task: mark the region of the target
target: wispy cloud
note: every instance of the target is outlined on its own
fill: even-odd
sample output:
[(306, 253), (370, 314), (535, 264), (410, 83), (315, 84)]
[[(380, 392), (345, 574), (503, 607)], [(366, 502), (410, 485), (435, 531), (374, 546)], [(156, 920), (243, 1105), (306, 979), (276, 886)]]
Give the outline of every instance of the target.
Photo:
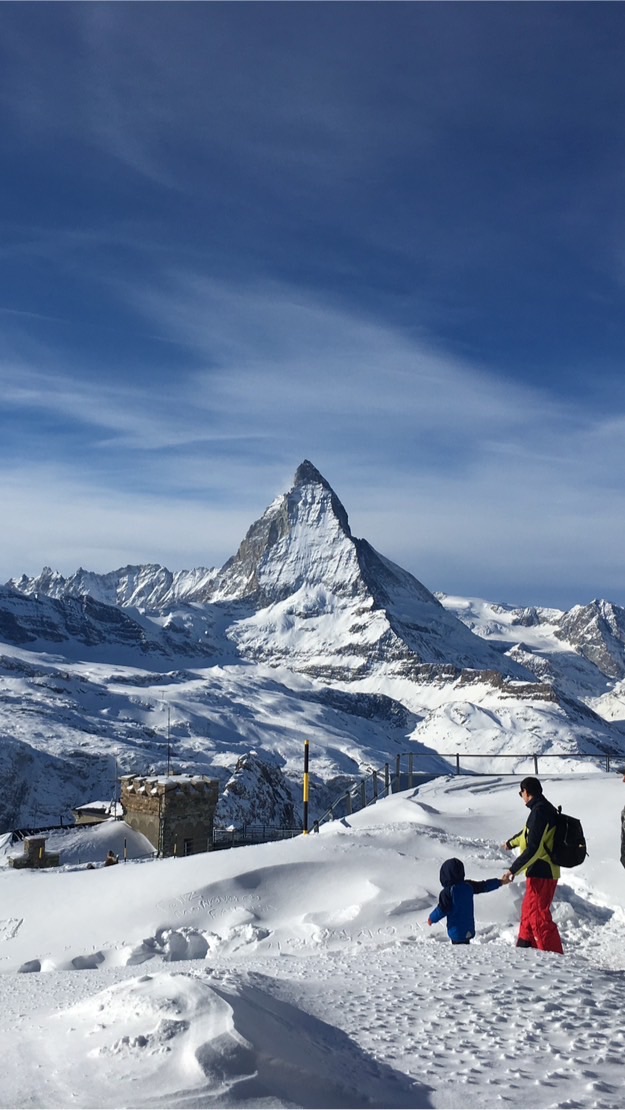
[(30, 464), (14, 469), (3, 467), (0, 488), (0, 518), (16, 525), (6, 530), (0, 565), (0, 580), (5, 581), (22, 573), (35, 574), (46, 564), (68, 575), (80, 566), (103, 572), (128, 564), (156, 562), (178, 570), (184, 567), (220, 565), (234, 552), (250, 520), (235, 504), (222, 507), (214, 502), (205, 513), (199, 513), (196, 501), (155, 492), (149, 495), (134, 486), (132, 473), (127, 473), (114, 488), (82, 476), (78, 467), (62, 466), (54, 463), (44, 465)]
[(152, 451), (178, 447), (198, 439), (209, 440), (210, 436), (190, 407), (182, 404), (175, 388), (164, 385), (152, 397), (143, 384), (134, 386), (71, 376), (47, 368), (15, 367), (4, 365), (0, 370), (4, 405), (23, 412), (49, 414), (67, 428), (90, 430), (93, 448), (116, 450)]
[(469, 443), (479, 453), (515, 438), (520, 446), (560, 427), (564, 433), (589, 418), (579, 410), (545, 391), (523, 386), (506, 377), (501, 367), (490, 369), (450, 355), (425, 338), (412, 336), (400, 328), (381, 324), (276, 283), (249, 287), (228, 287), (222, 283), (188, 278), (173, 281), (162, 290), (136, 294), (136, 304), (194, 353), (198, 366), (188, 382), (199, 404), (214, 411), (226, 425), (239, 427), (266, 420), (268, 428), (279, 428), (285, 408), (298, 415), (298, 428), (332, 438), (340, 432), (346, 440), (366, 422), (370, 430), (379, 427), (412, 441), (412, 451), (420, 452), (418, 436), (454, 438), (454, 458)]
[[(0, 94), (7, 206), (3, 209), (0, 368), (0, 487), (15, 525), (5, 531), (6, 576), (37, 562), (135, 561), (217, 562), (231, 552), (247, 524), (290, 482), (294, 468), (306, 455), (325, 473), (347, 505), (353, 528), (435, 588), (501, 594), (512, 581), (529, 601), (533, 582), (570, 599), (582, 588), (625, 595), (622, 583), (623, 513), (622, 261), (619, 251), (625, 214), (620, 178), (619, 108), (625, 104), (621, 59), (604, 48), (623, 24), (619, 5), (532, 5), (0, 4)], [(204, 527), (216, 553), (206, 557)]]
[[(217, 563), (234, 549), (254, 516), (289, 483), (296, 465), (307, 455), (325, 473), (347, 505), (353, 530), (421, 577), (431, 588), (488, 593), (516, 580), (522, 601), (537, 575), (558, 598), (594, 579), (593, 593), (621, 590), (625, 518), (622, 436), (625, 414), (592, 412), (542, 390), (508, 382), (501, 373), (448, 355), (431, 344), (275, 284), (233, 288), (178, 274), (159, 290), (134, 292), (135, 306), (177, 344), (187, 344), (191, 369), (166, 384), (116, 386), (32, 368), (2, 368), (4, 402), (17, 410), (35, 407), (67, 425), (89, 425), (95, 432), (79, 464), (84, 486), (72, 500), (67, 468), (63, 483), (70, 518), (82, 519), (90, 475), (97, 491), (89, 518), (99, 537), (108, 530), (94, 522), (117, 517), (115, 550), (121, 553), (128, 538), (127, 522), (136, 515), (142, 540), (129, 543), (133, 558), (160, 561)], [(198, 518), (215, 542), (215, 554), (197, 548)], [(149, 494), (143, 508), (113, 510), (113, 502), (134, 504), (132, 488)], [(168, 514), (177, 524), (164, 543), (159, 524)], [(49, 532), (49, 516), (41, 516), (41, 552)]]

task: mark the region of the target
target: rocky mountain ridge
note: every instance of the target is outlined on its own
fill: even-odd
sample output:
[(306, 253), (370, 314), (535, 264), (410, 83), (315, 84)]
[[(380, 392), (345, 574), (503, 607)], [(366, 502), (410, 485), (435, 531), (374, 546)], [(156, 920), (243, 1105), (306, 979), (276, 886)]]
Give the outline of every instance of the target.
[[(351, 534), (347, 514), (336, 494), (310, 462), (306, 461), (297, 469), (292, 490), (276, 500), (249, 529), (236, 554), (218, 571), (199, 568), (174, 574), (161, 566), (126, 567), (102, 576), (81, 569), (67, 579), (47, 568), (36, 578), (13, 579), (0, 593), (0, 634), (23, 643), (80, 638), (75, 616), (84, 613), (83, 643), (94, 646), (98, 639), (105, 643), (117, 618), (97, 608), (100, 604), (125, 613), (122, 638), (144, 656), (152, 653), (211, 658), (218, 654), (271, 663), (288, 659), (290, 666), (332, 680), (351, 680), (381, 662), (416, 677), (420, 666), (482, 670), (528, 678), (523, 669), (471, 634), (418, 580)], [(40, 612), (27, 611), (17, 598), (30, 597)], [(297, 622), (299, 643), (297, 652), (288, 632)], [(305, 641), (314, 638), (314, 658), (307, 658)], [(45, 597), (58, 604), (47, 610), (41, 605)], [(102, 626), (99, 636), (91, 619), (98, 617)], [(319, 650), (319, 639), (325, 643), (323, 658)], [(61, 603), (67, 603), (67, 617), (61, 611)], [(132, 633), (130, 621), (139, 626)]]
[[(264, 813), (270, 811), (265, 784), (273, 783), (277, 813), (298, 812), (303, 736), (316, 740), (316, 790), (325, 803), (332, 782), (344, 782), (411, 749), (430, 769), (450, 766), (437, 753), (462, 752), (480, 770), (478, 752), (512, 758), (525, 751), (554, 752), (571, 760), (625, 750), (625, 738), (616, 687), (625, 674), (625, 611), (605, 601), (576, 607), (568, 613), (435, 596), (420, 581), (352, 534), (346, 510), (325, 478), (306, 459), (296, 471), (293, 485), (252, 524), (237, 551), (221, 568), (174, 572), (157, 565), (130, 566), (102, 575), (81, 569), (67, 579), (46, 567), (38, 577), (14, 579), (0, 589), (0, 740), (21, 742), (34, 752), (69, 761), (74, 750), (93, 760), (95, 782), (109, 752), (122, 770), (161, 770), (164, 758), (162, 706), (169, 706), (178, 765), (185, 770), (214, 774), (225, 787), (238, 763), (240, 783), (249, 775), (248, 752), (262, 771)], [(243, 797), (238, 786), (227, 793), (230, 820), (234, 799)], [(43, 803), (41, 790), (26, 792), (30, 806)], [(603, 698), (609, 698), (609, 712), (601, 713)]]

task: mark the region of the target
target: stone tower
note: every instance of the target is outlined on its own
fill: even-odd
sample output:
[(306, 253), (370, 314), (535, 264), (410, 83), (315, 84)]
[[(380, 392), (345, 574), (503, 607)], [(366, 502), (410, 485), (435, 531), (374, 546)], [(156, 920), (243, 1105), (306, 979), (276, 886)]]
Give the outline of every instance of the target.
[(188, 855), (211, 850), (213, 841), (213, 824), (218, 795), (218, 783), (204, 776), (171, 775), (167, 776), (123, 776), (121, 780), (121, 802), (124, 812), (124, 819), (127, 824), (148, 838), (160, 857)]

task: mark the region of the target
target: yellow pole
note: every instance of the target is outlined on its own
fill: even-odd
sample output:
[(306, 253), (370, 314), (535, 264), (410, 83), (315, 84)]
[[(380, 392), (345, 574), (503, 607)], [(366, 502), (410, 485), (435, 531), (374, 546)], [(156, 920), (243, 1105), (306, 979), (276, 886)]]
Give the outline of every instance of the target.
[(304, 761), (303, 796), (303, 834), (308, 836), (308, 816), (309, 794), (309, 741), (305, 740)]

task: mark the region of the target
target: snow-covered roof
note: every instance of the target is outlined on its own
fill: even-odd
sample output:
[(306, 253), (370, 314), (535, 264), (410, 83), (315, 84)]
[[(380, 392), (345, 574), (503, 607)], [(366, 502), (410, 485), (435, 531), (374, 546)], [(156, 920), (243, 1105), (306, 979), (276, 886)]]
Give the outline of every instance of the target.
[(103, 801), (94, 801), (78, 806), (74, 806), (74, 812), (79, 813), (101, 813), (106, 815), (122, 817), (123, 809), (119, 802)]

